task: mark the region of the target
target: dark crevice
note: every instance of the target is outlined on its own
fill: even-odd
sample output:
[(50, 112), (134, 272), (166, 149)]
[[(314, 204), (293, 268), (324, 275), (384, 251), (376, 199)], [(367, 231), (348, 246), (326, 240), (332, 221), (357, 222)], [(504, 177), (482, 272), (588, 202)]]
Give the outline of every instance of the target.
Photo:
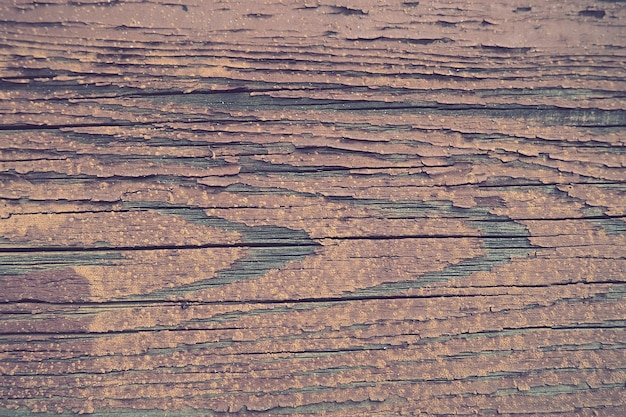
[(86, 252), (109, 251), (135, 251), (158, 250), (187, 250), (213, 248), (275, 248), (302, 247), (321, 246), (312, 241), (309, 243), (292, 243), (285, 241), (283, 242), (245, 242), (230, 244), (213, 244), (189, 245), (157, 245), (135, 246), (116, 246), (74, 247), (68, 246), (56, 247), (52, 246), (46, 247), (14, 247), (4, 248), (0, 247), (0, 253), (30, 253), (53, 252)]
[[(543, 221), (547, 222), (558, 221), (585, 220), (604, 220), (621, 219), (626, 221), (626, 217), (622, 215), (592, 215), (584, 216), (577, 217), (564, 217), (542, 218), (520, 218), (502, 219), (498, 218), (482, 219), (479, 221), (486, 223), (504, 223), (512, 221), (518, 222), (521, 221)], [(543, 235), (539, 236), (535, 236), (536, 237), (554, 236), (556, 235)]]
[[(313, 88), (296, 87), (294, 88), (273, 88), (269, 87), (265, 88), (258, 88), (242, 87), (244, 86), (225, 89), (210, 90), (204, 89), (199, 89), (187, 92), (181, 90), (167, 91), (143, 91), (117, 95), (112, 97), (108, 96), (100, 97), (85, 97), (85, 99), (112, 98), (138, 98), (164, 96), (182, 96), (205, 95), (222, 95), (248, 93), (280, 92), (287, 91), (303, 91), (312, 90)], [(332, 90), (336, 90), (337, 86), (315, 86), (314, 91)], [(354, 90), (358, 87), (342, 87), (342, 89)]]
[[(203, 328), (200, 327), (196, 328), (174, 328), (154, 329), (146, 328), (104, 331), (100, 332), (86, 330), (53, 332), (54, 331), (38, 331), (21, 333), (17, 332), (0, 332), (0, 337), (39, 336), (75, 336), (92, 338), (107, 335), (136, 334), (154, 333), (165, 331), (169, 333), (176, 332), (200, 332), (213, 331), (218, 332), (229, 331), (246, 330), (245, 328), (235, 327), (217, 327), (213, 328), (209, 327)], [(620, 322), (612, 323), (610, 321), (603, 323), (581, 323), (573, 325), (549, 325), (510, 327), (504, 327), (501, 329), (461, 332), (455, 335), (450, 336), (457, 337), (485, 335), (492, 335), (510, 331), (533, 331), (550, 330), (554, 331), (567, 330), (590, 330), (623, 329), (624, 325)], [(349, 348), (341, 348), (328, 350), (324, 349), (320, 350), (284, 351), (258, 352), (255, 354), (283, 353), (334, 353), (369, 350), (386, 350), (390, 348), (405, 348), (409, 345), (404, 343), (397, 345), (380, 344), (371, 346), (357, 346)], [(428, 338), (424, 338), (419, 344), (429, 343)], [(224, 339), (219, 342), (237, 342), (231, 339)], [(245, 352), (247, 356), (256, 352)]]
[[(498, 239), (502, 240), (509, 239), (527, 239), (529, 235), (487, 235), (473, 234), (475, 235), (468, 234), (464, 235), (436, 234), (413, 234), (411, 235), (379, 235), (357, 236), (348, 236), (328, 237), (318, 238), (322, 240), (372, 240), (376, 241), (389, 240), (423, 239)], [(526, 248), (529, 246), (523, 246)]]
[[(421, 235), (394, 235), (319, 237), (318, 240), (324, 239), (349, 240), (385, 240), (419, 238), (476, 238), (480, 239), (501, 238), (514, 238), (529, 237), (525, 235), (455, 235), (433, 234), (425, 234)], [(609, 220), (626, 220), (626, 215), (608, 215), (582, 215), (578, 217), (554, 217), (550, 218), (528, 217), (504, 218), (470, 219), (466, 220), (484, 223), (505, 223), (525, 221), (538, 221), (545, 222), (568, 221)], [(100, 210), (92, 209), (87, 210), (49, 211), (38, 211), (18, 213), (10, 213), (7, 218), (15, 216), (25, 216), (45, 214), (50, 215), (75, 214), (146, 212), (150, 209), (113, 209), (108, 208)], [(33, 248), (23, 251), (49, 251), (102, 250), (130, 250), (129, 247), (70, 247), (64, 248), (44, 247), (39, 249)], [(369, 218), (385, 220), (413, 220), (425, 218), (431, 218), (431, 216), (400, 216), (384, 217), (371, 215)], [(136, 250), (163, 249), (189, 249), (198, 248), (198, 245), (180, 245), (178, 246), (149, 246)], [(93, 202), (89, 200), (74, 200), (70, 202), (109, 206), (120, 202), (120, 200), (115, 201)], [(188, 210), (188, 206), (164, 206), (162, 207), (153, 207), (154, 210), (165, 209), (173, 209)], [(231, 206), (197, 206), (202, 209), (231, 209)], [(65, 200), (28, 200), (32, 202), (41, 203), (53, 202), (58, 203), (71, 201)], [(260, 209), (260, 206), (250, 206), (238, 205), (236, 209)], [(293, 207), (286, 206), (268, 208), (267, 210), (288, 210)], [(362, 219), (358, 217), (349, 216), (340, 219)], [(279, 246), (301, 246), (296, 244), (285, 244)], [(446, 219), (450, 218), (455, 219), (459, 216), (441, 217)], [(11, 199), (5, 198), (5, 200), (17, 201), (21, 198)], [(543, 235), (536, 237), (555, 236), (557, 235)], [(327, 217), (323, 219), (332, 219), (332, 217)], [(223, 245), (216, 244), (221, 248)], [(21, 251), (19, 248), (14, 251)]]
[[(119, 308), (132, 307), (162, 307), (167, 305), (185, 310), (191, 307), (233, 305), (286, 305), (340, 303), (359, 301), (410, 300), (428, 299), (497, 297), (509, 295), (506, 291), (501, 294), (458, 294), (442, 293), (411, 295), (403, 294), (359, 295), (351, 295), (331, 297), (310, 297), (287, 299), (258, 299), (207, 301), (186, 299), (182, 300), (165, 300), (159, 299), (98, 301), (83, 301), (79, 302), (51, 301), (25, 298), (13, 301), (2, 301), (0, 305), (11, 306), (17, 306), (21, 304), (29, 304), (72, 307), (76, 308), (87, 307)], [(601, 285), (625, 285), (626, 281), (614, 280), (605, 280), (590, 282), (559, 282), (544, 284), (485, 286), (477, 286), (461, 287), (460, 289), (468, 288), (489, 289), (512, 289), (565, 287), (573, 285), (586, 285), (590, 286)]]
[(136, 121), (105, 122), (93, 123), (82, 123), (52, 124), (47, 125), (39, 124), (32, 124), (24, 123), (8, 125), (0, 125), (0, 131), (15, 130), (52, 130), (91, 127), (125, 127), (142, 126), (157, 125), (173, 123), (190, 124), (194, 123), (219, 124), (235, 124), (251, 122), (260, 122), (255, 118), (248, 118), (238, 119), (234, 117), (230, 119), (173, 119), (155, 120), (142, 122)]
[(360, 37), (356, 38), (347, 38), (348, 41), (371, 42), (388, 42), (401, 43), (413, 45), (425, 45), (445, 43), (452, 43), (456, 42), (452, 39), (447, 37), (435, 38), (398, 38), (382, 36), (372, 38), (364, 38)]
[[(42, 214), (51, 215), (81, 214), (108, 213), (124, 213), (131, 212), (135, 213), (147, 210), (118, 209), (105, 208), (100, 210), (95, 209), (83, 210), (71, 210), (63, 211), (61, 210), (52, 212), (50, 211), (46, 211), (14, 213), (9, 213), (5, 219), (15, 216), (42, 215)], [(92, 202), (89, 200), (76, 200), (78, 204), (82, 203), (95, 206), (97, 205), (109, 207), (118, 202)], [(59, 200), (52, 200), (57, 203), (62, 202)], [(15, 199), (19, 201), (21, 199)], [(2, 251), (0, 248), (0, 254)]]
[(337, 6), (331, 5), (333, 6), (328, 6), (331, 10), (332, 11), (328, 14), (344, 15), (348, 16), (353, 15), (361, 16), (368, 15), (368, 12), (361, 9), (347, 7), (345, 6)]
[(587, 181), (567, 182), (568, 183), (562, 182), (561, 183), (555, 182), (517, 182), (515, 178), (506, 178), (510, 183), (504, 183), (500, 182), (496, 183), (483, 182), (473, 183), (467, 183), (447, 185), (441, 185), (449, 188), (454, 187), (454, 188), (470, 186), (475, 186), (479, 188), (504, 188), (537, 187), (563, 186), (586, 185), (595, 185), (599, 186), (612, 185), (626, 185), (626, 181), (594, 180)]
[[(212, 248), (279, 248), (302, 247), (312, 247), (321, 246), (317, 241), (321, 240), (352, 241), (368, 240), (375, 241), (418, 239), (470, 239), (491, 240), (495, 239), (500, 241), (526, 239), (529, 235), (483, 235), (477, 234), (473, 235), (425, 234), (415, 234), (411, 235), (382, 235), (321, 237), (306, 243), (302, 242), (290, 242), (286, 240), (249, 242), (204, 244), (196, 245), (154, 245), (132, 246), (89, 246), (83, 247), (61, 246), (13, 247), (0, 247), (0, 253), (33, 253), (66, 252), (133, 251), (162, 250), (188, 250)], [(502, 249), (528, 248), (527, 244), (518, 247), (512, 246), (506, 246)]]
[(597, 124), (572, 124), (573, 127), (584, 128), (625, 128), (626, 124), (611, 124), (599, 123)]
[(600, 10), (586, 9), (587, 10), (583, 10), (579, 11), (578, 15), (580, 16), (587, 17), (591, 17), (599, 19), (603, 19), (605, 17), (606, 13), (604, 10)]

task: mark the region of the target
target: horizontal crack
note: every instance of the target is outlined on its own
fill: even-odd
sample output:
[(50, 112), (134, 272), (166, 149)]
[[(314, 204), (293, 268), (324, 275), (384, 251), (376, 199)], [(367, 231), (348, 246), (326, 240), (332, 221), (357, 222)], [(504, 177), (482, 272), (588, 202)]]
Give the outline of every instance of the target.
[(165, 120), (139, 121), (132, 122), (128, 121), (111, 122), (87, 123), (48, 124), (50, 125), (22, 123), (16, 124), (0, 125), (0, 131), (15, 130), (52, 130), (72, 128), (95, 127), (122, 127), (141, 126), (158, 125), (172, 123), (190, 124), (195, 123), (203, 123), (230, 124), (235, 123), (258, 122), (256, 118), (238, 119), (234, 117), (231, 119), (208, 119), (204, 118), (190, 119), (171, 119)]
[(271, 242), (247, 242), (249, 243), (217, 244), (185, 245), (159, 245), (137, 246), (109, 246), (87, 247), (69, 247), (71, 246), (56, 247), (52, 246), (48, 247), (16, 247), (0, 248), (0, 254), (5, 253), (28, 253), (51, 252), (87, 252), (110, 251), (135, 251), (158, 250), (186, 250), (216, 248), (270, 248), (293, 247), (300, 247), (321, 246), (315, 242), (309, 243)]
[[(135, 251), (158, 250), (185, 250), (215, 248), (266, 248), (299, 247), (321, 246), (321, 244), (316, 242), (323, 240), (346, 241), (370, 240), (374, 241), (420, 239), (470, 239), (493, 240), (520, 239), (526, 239), (530, 236), (524, 235), (484, 235), (474, 234), (458, 235), (417, 234), (413, 235), (379, 235), (357, 236), (333, 236), (316, 238), (309, 243), (283, 241), (277, 242), (257, 242), (223, 243), (211, 243), (196, 245), (156, 245), (134, 246), (87, 246), (83, 247), (61, 246), (13, 247), (0, 247), (0, 254), (5, 253), (34, 253), (57, 252), (87, 252), (110, 251)], [(512, 249), (513, 247), (507, 247), (505, 249)], [(529, 248), (525, 246), (520, 248)]]
[[(67, 336), (98, 337), (104, 335), (137, 334), (146, 333), (151, 333), (164, 331), (169, 332), (192, 332), (213, 331), (217, 332), (245, 330), (245, 328), (235, 327), (218, 327), (214, 328), (206, 327), (174, 328), (171, 327), (167, 328), (142, 328), (104, 331), (100, 332), (87, 330), (66, 331), (56, 332), (52, 331), (16, 332), (0, 332), (0, 337), (23, 336)], [(491, 335), (513, 331), (527, 331), (550, 330), (554, 331), (577, 330), (593, 330), (616, 329), (624, 329), (624, 325), (620, 323), (579, 323), (581, 324), (562, 325), (558, 324), (552, 325), (509, 327), (504, 327), (500, 329), (488, 329), (476, 331), (460, 332), (451, 337), (462, 337), (470, 335), (476, 336), (483, 335)], [(358, 347), (356, 350), (373, 350), (370, 348)], [(232, 339), (225, 339), (221, 341), (232, 341)], [(386, 349), (386, 347), (379, 347), (378, 349)], [(454, 316), (449, 319), (453, 320)]]
[[(356, 301), (411, 300), (445, 298), (461, 298), (494, 297), (510, 295), (507, 291), (496, 294), (456, 294), (442, 293), (409, 295), (405, 294), (385, 295), (352, 295), (329, 297), (311, 297), (288, 299), (260, 299), (207, 301), (186, 299), (180, 300), (151, 299), (137, 300), (116, 300), (110, 301), (60, 302), (24, 298), (16, 301), (0, 302), (0, 305), (8, 305), (31, 304), (78, 307), (110, 307), (121, 308), (141, 306), (148, 307), (155, 306), (162, 307), (167, 305), (184, 309), (194, 306), (248, 305), (252, 304), (267, 305), (278, 305), (324, 303), (338, 303)], [(562, 287), (573, 285), (587, 285), (591, 286), (598, 285), (626, 284), (626, 281), (612, 280), (589, 282), (558, 282), (545, 284), (512, 285), (490, 286), (472, 286), (460, 288), (474, 289), (512, 289)]]

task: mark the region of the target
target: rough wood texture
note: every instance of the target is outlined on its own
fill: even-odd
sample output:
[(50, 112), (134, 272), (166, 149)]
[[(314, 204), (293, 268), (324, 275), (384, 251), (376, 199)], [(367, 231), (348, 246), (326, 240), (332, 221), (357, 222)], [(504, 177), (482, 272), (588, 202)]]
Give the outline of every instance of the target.
[(306, 1), (45, 1), (13, 1), (0, 4), (0, 416), (89, 413), (100, 416), (325, 415), (439, 415), (476, 414), (564, 416), (625, 415), (626, 279), (626, 9), (620, 1)]

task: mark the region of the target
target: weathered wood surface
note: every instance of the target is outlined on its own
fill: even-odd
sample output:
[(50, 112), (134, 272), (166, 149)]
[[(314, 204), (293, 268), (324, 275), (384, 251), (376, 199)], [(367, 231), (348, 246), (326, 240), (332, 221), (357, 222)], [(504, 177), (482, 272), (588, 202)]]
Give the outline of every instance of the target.
[(567, 416), (625, 415), (626, 149), (626, 9), (620, 1), (349, 1), (56, 1), (17, 1), (0, 4), (0, 416), (91, 413), (100, 416), (200, 416), (233, 414), (352, 415), (440, 415), (477, 414)]

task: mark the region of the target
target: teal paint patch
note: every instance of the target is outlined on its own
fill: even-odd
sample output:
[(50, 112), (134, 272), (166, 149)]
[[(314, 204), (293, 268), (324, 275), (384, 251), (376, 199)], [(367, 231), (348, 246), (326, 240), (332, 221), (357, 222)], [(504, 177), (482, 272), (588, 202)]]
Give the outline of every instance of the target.
[[(496, 396), (555, 396), (565, 394), (572, 394), (591, 391), (592, 389), (586, 382), (582, 382), (577, 385), (572, 384), (544, 385), (535, 387), (531, 387), (526, 391), (521, 391), (517, 388), (505, 389), (499, 389), (492, 394)], [(593, 391), (612, 389), (624, 389), (624, 383), (611, 383), (609, 384), (602, 384), (593, 388)]]
[[(207, 216), (203, 208), (186, 207), (167, 208), (167, 205), (159, 204), (161, 208), (155, 207), (149, 207), (159, 214), (177, 216), (193, 223), (200, 224), (207, 226), (240, 233), (242, 236), (241, 246), (263, 245), (282, 244), (292, 246), (306, 245), (315, 246), (320, 246), (318, 243), (311, 239), (305, 231), (270, 225), (264, 226), (249, 226), (242, 223), (230, 221), (219, 217), (211, 216)], [(139, 203), (132, 203), (135, 208), (147, 208)]]
[[(230, 268), (221, 271), (215, 276), (171, 289), (163, 289), (133, 298), (182, 296), (187, 293), (213, 288), (261, 276), (273, 269), (279, 269), (288, 263), (302, 260), (313, 253), (320, 244), (311, 239), (305, 231), (270, 225), (266, 226), (248, 226), (242, 223), (234, 222), (221, 218), (207, 215), (202, 208), (183, 207), (169, 208), (161, 204), (161, 208), (149, 207), (155, 211), (164, 215), (177, 216), (191, 222), (230, 231), (235, 231), (241, 233), (242, 242), (236, 245), (245, 248), (245, 255), (233, 263)], [(133, 208), (147, 208), (139, 203), (133, 203)]]
[[(234, 117), (229, 111), (236, 110), (254, 111), (261, 108), (268, 111), (278, 111), (286, 109), (293, 111), (324, 111), (333, 112), (342, 111), (393, 114), (421, 114), (467, 116), (486, 115), (499, 118), (518, 118), (530, 120), (547, 125), (601, 126), (618, 126), (626, 124), (626, 111), (620, 110), (586, 109), (579, 108), (573, 109), (547, 105), (542, 106), (518, 104), (514, 106), (503, 104), (478, 105), (474, 104), (444, 104), (434, 101), (421, 101), (413, 100), (394, 102), (388, 102), (372, 100), (357, 101), (326, 98), (315, 99), (311, 98), (288, 98), (259, 94), (251, 95), (252, 90), (215, 92), (201, 91), (190, 94), (180, 94), (141, 96), (136, 98), (151, 101), (158, 108), (173, 108), (171, 112), (161, 110), (157, 115), (180, 118), (181, 114), (176, 109), (175, 104), (179, 103), (187, 108), (211, 109), (215, 114), (209, 118), (215, 123), (236, 123), (261, 121), (253, 116)], [(115, 111), (129, 111), (119, 105), (104, 106)], [(355, 77), (368, 76), (370, 74), (350, 71)], [(222, 119), (219, 113), (223, 108), (224, 112)], [(387, 94), (397, 91), (388, 89)], [(193, 117), (194, 113), (183, 116)]]
[[(464, 260), (454, 265), (449, 265), (442, 270), (428, 273), (418, 276), (413, 280), (386, 283), (343, 294), (352, 297), (373, 297), (391, 293), (402, 292), (411, 289), (426, 287), (432, 284), (465, 277), (475, 272), (489, 271), (496, 265), (509, 262), (512, 257), (528, 257), (536, 247), (531, 244), (528, 238), (530, 234), (524, 225), (517, 223), (508, 217), (491, 214), (487, 208), (463, 208), (455, 207), (449, 202), (404, 202), (397, 205), (397, 209), (405, 215), (410, 214), (417, 218), (421, 216), (449, 218), (462, 218), (467, 219), (468, 224), (480, 230), (481, 245), (486, 255)], [(397, 203), (387, 201), (385, 202), (378, 200), (377, 205), (386, 212), (393, 211)], [(366, 204), (371, 207), (372, 200), (351, 200), (356, 205)]]
[[(278, 269), (290, 262), (302, 260), (307, 256), (314, 252), (314, 246), (283, 246), (281, 247), (253, 248), (246, 251), (246, 255), (232, 264), (229, 269), (221, 271), (216, 276), (194, 282), (193, 284), (183, 285), (170, 290), (166, 289), (136, 297), (137, 298), (143, 298), (149, 296), (160, 298), (163, 297), (182, 296), (187, 293), (219, 287), (233, 283), (247, 280), (262, 276), (269, 271), (273, 269)], [(263, 298), (263, 294), (256, 294), (257, 298)]]
[[(626, 297), (626, 282), (622, 284), (617, 284), (610, 287), (608, 294), (606, 296), (607, 299), (612, 300), (617, 300)], [(623, 279), (625, 278), (621, 277), (619, 278)]]
[(615, 218), (608, 217), (604, 218), (589, 219), (588, 221), (593, 225), (601, 227), (605, 230), (608, 235), (613, 235), (613, 236), (625, 234), (626, 232), (626, 218)]
[(60, 251), (58, 252), (20, 252), (4, 253), (0, 255), (0, 277), (6, 275), (18, 275), (57, 269), (63, 269), (81, 266), (107, 266), (114, 265), (116, 261), (123, 260), (122, 252), (106, 251), (91, 251), (87, 252), (75, 251)]

